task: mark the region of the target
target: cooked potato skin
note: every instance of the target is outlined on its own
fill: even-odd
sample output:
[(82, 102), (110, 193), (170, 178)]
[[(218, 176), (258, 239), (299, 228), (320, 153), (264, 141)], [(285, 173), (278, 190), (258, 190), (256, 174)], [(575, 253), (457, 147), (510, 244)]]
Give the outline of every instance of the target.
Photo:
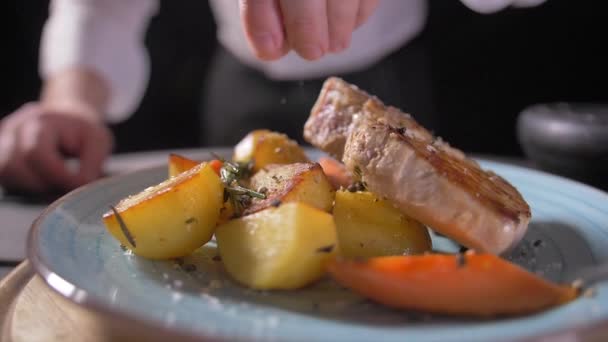
[(235, 146), (233, 158), (234, 161), (245, 163), (253, 161), (253, 171), (256, 172), (268, 165), (273, 164), (286, 164), (309, 161), (303, 149), (295, 141), (290, 139), (284, 134), (263, 129), (252, 131)]
[(410, 254), (422, 253), (431, 249), (431, 240), (427, 229), (420, 223), (404, 215), (387, 201), (381, 199), (369, 192), (350, 192), (343, 189), (336, 192), (334, 211), (333, 212), (337, 230), (341, 255), (348, 257), (368, 257)]
[(135, 247), (131, 244), (121, 229), (120, 224), (114, 212), (110, 211), (103, 215), (103, 221), (111, 235), (138, 255), (153, 259), (169, 259), (187, 255), (210, 240), (212, 236), (219, 217), (223, 199), (223, 185), (213, 168), (207, 163), (202, 163), (193, 168), (165, 181), (158, 185), (149, 188), (136, 195), (128, 197), (119, 202), (115, 207), (135, 241)]
[(269, 165), (265, 168), (257, 172), (250, 180), (250, 187), (255, 190), (266, 188), (266, 199), (254, 199), (251, 205), (244, 212), (245, 215), (254, 213), (279, 203), (298, 202), (303, 202), (325, 211), (331, 211), (333, 204), (335, 192), (331, 184), (323, 172), (319, 164), (313, 163), (294, 163), (285, 165)]
[(324, 273), (325, 263), (337, 253), (337, 239), (335, 226), (332, 215), (303, 203), (287, 203), (276, 208), (272, 207), (248, 216), (232, 220), (218, 227), (216, 233), (219, 251), (227, 271), (239, 283), (255, 289), (293, 289), (305, 286), (320, 278)]

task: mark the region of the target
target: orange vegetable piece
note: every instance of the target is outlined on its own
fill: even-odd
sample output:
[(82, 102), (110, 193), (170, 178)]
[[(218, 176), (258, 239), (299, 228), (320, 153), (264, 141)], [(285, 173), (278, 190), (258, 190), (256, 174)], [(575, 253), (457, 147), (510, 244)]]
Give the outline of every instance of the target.
[(219, 160), (215, 159), (209, 162), (211, 167), (216, 173), (216, 174), (220, 175), (220, 169), (222, 168), (223, 164), (223, 162)]
[(181, 173), (191, 169), (199, 164), (200, 162), (192, 160), (186, 157), (176, 154), (171, 153), (169, 156), (168, 167), (169, 177), (174, 177)]
[[(198, 165), (201, 161), (196, 161), (183, 156), (178, 154), (170, 153), (169, 156), (168, 168), (169, 172), (169, 177), (173, 177)], [(213, 170), (214, 170), (217, 175), (220, 175), (220, 170), (223, 165), (222, 161), (215, 159), (208, 162)]]
[(353, 183), (353, 178), (349, 171), (346, 168), (344, 164), (332, 158), (328, 157), (321, 157), (318, 161), (322, 168), (325, 174), (334, 188), (338, 189), (342, 187), (346, 188)]
[(549, 282), (517, 266), (491, 254), (476, 254), (470, 253), (458, 255), (430, 254), (418, 256), (396, 256), (372, 258), (364, 261), (334, 259), (328, 265), (328, 271), (338, 283), (378, 302), (396, 308), (411, 309), (444, 314), (486, 316), (509, 314), (522, 314), (535, 312), (568, 302), (576, 298), (579, 291), (571, 286), (560, 286)]

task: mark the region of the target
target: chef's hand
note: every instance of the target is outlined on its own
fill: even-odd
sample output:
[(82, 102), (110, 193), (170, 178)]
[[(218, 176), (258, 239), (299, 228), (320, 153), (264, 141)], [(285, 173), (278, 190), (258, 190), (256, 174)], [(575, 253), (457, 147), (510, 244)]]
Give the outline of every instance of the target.
[(337, 53), (349, 47), (353, 31), (367, 20), (374, 10), (379, 0), (239, 0), (242, 22), (250, 45), (257, 57), (264, 60), (274, 60), (283, 56), (291, 50), (295, 50), (302, 57), (309, 60), (316, 60), (328, 53)]
[[(104, 159), (110, 154), (113, 140), (109, 130), (99, 119), (93, 119), (94, 115), (56, 111), (50, 109), (39, 103), (28, 103), (0, 121), (0, 184), (8, 188), (37, 192), (70, 190), (93, 180), (100, 176)], [(75, 170), (68, 167), (65, 160), (69, 157), (79, 160), (79, 167)]]
[[(113, 137), (103, 120), (103, 114), (109, 93), (106, 83), (94, 72), (83, 67), (67, 68), (46, 79), (40, 101), (24, 105), (0, 121), (0, 186), (16, 190), (36, 192), (65, 191), (70, 190), (93, 180), (101, 175), (103, 162), (111, 152), (113, 145)], [(76, 169), (65, 164), (69, 157), (79, 162)]]

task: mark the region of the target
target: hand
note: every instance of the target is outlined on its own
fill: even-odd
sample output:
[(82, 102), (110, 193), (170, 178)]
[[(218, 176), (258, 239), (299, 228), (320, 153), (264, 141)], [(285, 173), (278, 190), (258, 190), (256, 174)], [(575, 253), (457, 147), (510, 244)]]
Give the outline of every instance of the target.
[[(96, 114), (78, 115), (74, 113), (53, 111), (38, 103), (28, 103), (0, 121), (0, 184), (7, 187), (23, 190), (41, 192), (55, 190), (70, 190), (98, 178), (101, 174), (104, 159), (110, 154), (114, 142), (111, 133)], [(65, 163), (66, 157), (76, 157), (79, 161), (79, 169), (75, 171), (70, 170)]]
[(373, 12), (379, 0), (239, 0), (242, 21), (250, 46), (258, 58), (265, 60), (274, 60), (280, 58), (293, 49), (302, 57), (309, 60), (317, 60), (329, 52), (336, 53), (342, 51), (350, 46), (351, 36), (354, 30), (366, 21)]

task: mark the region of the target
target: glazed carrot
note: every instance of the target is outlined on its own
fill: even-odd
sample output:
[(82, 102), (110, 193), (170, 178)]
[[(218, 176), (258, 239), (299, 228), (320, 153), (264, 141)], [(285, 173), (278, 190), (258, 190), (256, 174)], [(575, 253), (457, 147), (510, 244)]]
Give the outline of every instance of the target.
[(209, 161), (210, 165), (217, 174), (220, 175), (220, 169), (222, 168), (223, 164), (223, 162), (219, 160), (216, 159)]
[(530, 313), (568, 302), (577, 297), (578, 291), (572, 287), (553, 284), (529, 272), (494, 255), (469, 253), (458, 255), (429, 254), (418, 256), (401, 256), (372, 258), (365, 261), (335, 259), (328, 264), (328, 271), (338, 283), (378, 302), (396, 308), (411, 309), (444, 314), (489, 316), (493, 315)]
[(341, 187), (347, 188), (353, 181), (352, 176), (342, 163), (332, 158), (328, 157), (321, 157), (318, 161), (322, 168), (324, 173), (328, 178), (332, 185), (335, 189), (339, 189)]

